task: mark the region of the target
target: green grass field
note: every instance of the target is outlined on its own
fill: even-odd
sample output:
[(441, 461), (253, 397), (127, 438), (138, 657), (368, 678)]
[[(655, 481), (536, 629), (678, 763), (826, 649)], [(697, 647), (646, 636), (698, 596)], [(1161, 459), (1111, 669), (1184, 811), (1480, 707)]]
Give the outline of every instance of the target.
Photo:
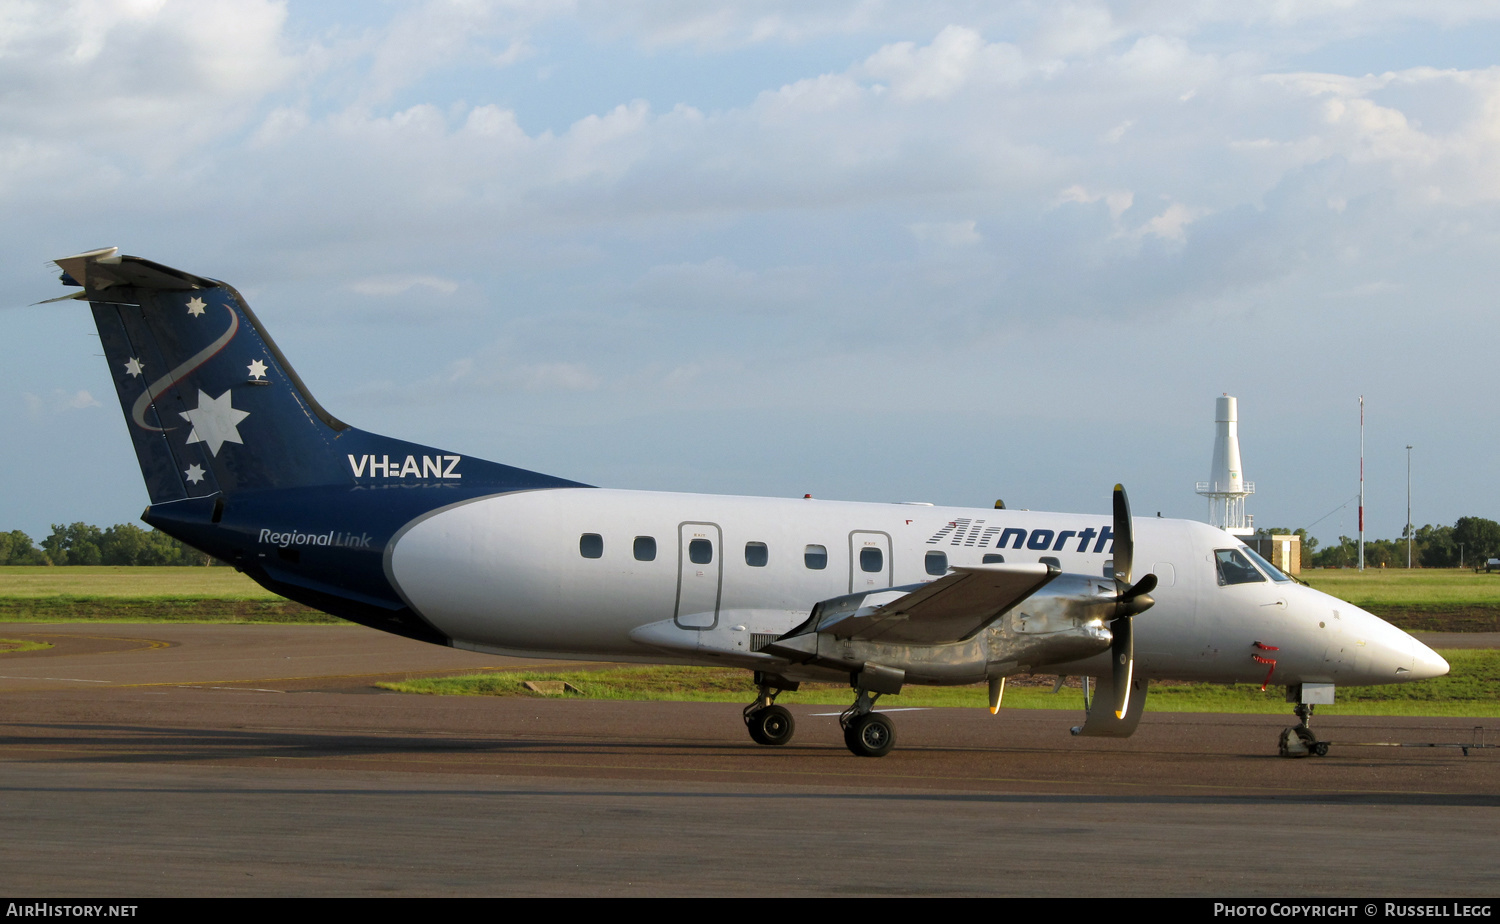
[[(179, 622), (183, 621), (222, 622), (334, 623), (339, 621), (265, 591), (248, 578), (228, 567), (44, 567), (0, 566), (0, 623), (22, 621)], [(1303, 574), (1310, 585), (1367, 609), (1401, 627), (1414, 631), (1500, 632), (1500, 576), (1457, 570), (1429, 570), (1369, 569), (1363, 573), (1351, 570), (1319, 570)]]
[[(344, 623), (266, 591), (231, 568), (137, 567), (9, 567), (0, 567), (0, 622), (59, 622)], [(1500, 575), (1478, 575), (1465, 571), (1413, 571), (1369, 569), (1362, 574), (1354, 571), (1312, 571), (1303, 575), (1312, 586), (1369, 609), (1409, 629), (1500, 631)], [(744, 671), (678, 667), (631, 668), (566, 673), (504, 672), (390, 685), (403, 692), (535, 696), (521, 686), (525, 680), (561, 679), (594, 698), (748, 702), (750, 691)], [(1339, 705), (1319, 710), (1331, 714), (1500, 716), (1500, 651), (1452, 650), (1443, 652), (1454, 668), (1447, 677), (1415, 684), (1339, 690)], [(1277, 713), (1288, 711), (1279, 687), (1262, 694), (1256, 686), (1227, 687), (1204, 684), (1153, 684), (1148, 710)], [(939, 688), (915, 687), (886, 702), (908, 706), (984, 706), (985, 690), (975, 687)], [(1005, 697), (1006, 708), (1081, 708), (1077, 688), (1052, 694), (1049, 686), (1012, 685)], [(849, 691), (841, 685), (808, 685), (783, 701), (847, 706)], [(0, 654), (20, 649), (0, 639)]]
[(1373, 605), (1483, 605), (1500, 606), (1500, 574), (1476, 574), (1469, 570), (1427, 569), (1367, 569), (1363, 573), (1351, 569), (1306, 570), (1299, 576), (1311, 586), (1360, 606)]
[(74, 566), (62, 567), (0, 566), (0, 598), (77, 597), (149, 598), (186, 597), (202, 599), (251, 600), (279, 600), (284, 599), (265, 590), (241, 573), (229, 567), (144, 567)]
[(228, 567), (52, 567), (0, 566), (0, 623), (31, 622), (148, 623), (179, 622), (216, 623), (338, 624), (345, 622), (264, 590), (244, 575)]
[[(17, 597), (71, 596), (144, 598), (168, 596), (229, 599), (281, 599), (230, 567), (66, 567), (4, 566), (0, 568), (0, 598)], [(1437, 570), (1367, 569), (1364, 573), (1348, 570), (1309, 570), (1300, 575), (1309, 585), (1354, 603), (1422, 605), (1431, 604), (1500, 605), (1500, 574), (1476, 574), (1467, 570)]]
[[(546, 697), (525, 688), (525, 681), (562, 680), (582, 692), (565, 696), (593, 699), (670, 701), (749, 702), (754, 690), (743, 670), (673, 666), (669, 667), (631, 667), (562, 672), (505, 671), (381, 684), (384, 689), (416, 694)], [(1321, 715), (1427, 715), (1500, 717), (1500, 650), (1443, 650), (1453, 669), (1446, 677), (1416, 683), (1338, 689), (1336, 706), (1318, 707)], [(1291, 714), (1282, 688), (1273, 686), (1263, 693), (1257, 685), (1170, 684), (1152, 682), (1146, 711)], [(959, 687), (909, 687), (900, 695), (884, 699), (887, 706), (984, 708), (987, 701), (986, 688), (982, 685)], [(1054, 694), (1049, 683), (1009, 687), (1005, 694), (1003, 707), (1029, 709), (1082, 709), (1081, 691), (1073, 685)], [(797, 692), (783, 694), (777, 702), (847, 706), (851, 696), (846, 684), (806, 684)]]
[(0, 638), (0, 656), (7, 654), (48, 649), (53, 647), (52, 643), (21, 639), (10, 639)]

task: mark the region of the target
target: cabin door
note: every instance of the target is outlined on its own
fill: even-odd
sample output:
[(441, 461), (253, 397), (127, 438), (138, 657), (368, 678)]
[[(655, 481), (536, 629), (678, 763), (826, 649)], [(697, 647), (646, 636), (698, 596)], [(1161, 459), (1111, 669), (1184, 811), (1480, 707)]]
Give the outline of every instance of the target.
[(849, 537), (850, 559), (850, 573), (849, 592), (868, 591), (894, 586), (891, 550), (891, 539), (888, 533), (872, 531), (852, 531)]
[(721, 529), (715, 524), (702, 522), (685, 522), (679, 525), (679, 571), (675, 612), (676, 625), (685, 628), (713, 628), (717, 622), (723, 574)]

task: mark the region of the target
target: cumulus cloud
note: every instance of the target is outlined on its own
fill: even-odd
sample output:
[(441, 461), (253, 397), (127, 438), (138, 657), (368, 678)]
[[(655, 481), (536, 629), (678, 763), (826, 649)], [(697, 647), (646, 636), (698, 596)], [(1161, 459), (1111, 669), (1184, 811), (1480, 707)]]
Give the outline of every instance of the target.
[[(29, 141), (39, 161), (59, 150), (79, 150), (154, 164), (171, 163), (238, 126), (249, 107), (296, 76), (300, 64), (284, 49), (285, 6), (266, 0), (173, 0), (145, 3), (21, 2), (7, 4), (0, 33), (0, 85), (10, 89), (0, 97), (0, 134), (13, 148)], [(35, 169), (40, 163), (14, 164)]]
[(909, 226), (912, 233), (919, 241), (949, 248), (961, 248), (979, 244), (984, 239), (977, 229), (977, 220), (970, 219), (965, 221), (937, 222), (918, 222)]
[(1121, 190), (1106, 192), (1092, 192), (1081, 185), (1075, 184), (1062, 191), (1059, 195), (1059, 202), (1069, 202), (1087, 204), (1104, 201), (1112, 218), (1118, 220), (1123, 213), (1131, 207), (1134, 201), (1134, 194), (1128, 190)]
[(93, 407), (103, 407), (102, 403), (96, 399), (86, 389), (70, 392), (57, 388), (45, 397), (29, 392), (23, 392), (23, 400), (31, 416), (53, 415), (67, 411), (80, 410)]
[(517, 358), (506, 345), (495, 345), (479, 353), (450, 361), (441, 371), (413, 381), (374, 380), (358, 386), (350, 394), (355, 403), (366, 406), (389, 407), (404, 405), (430, 405), (451, 401), (455, 398), (470, 399), (520, 393), (551, 394), (595, 391), (601, 386), (601, 378), (584, 363), (557, 361), (530, 361)]
[[(1429, 42), (1398, 61), (1385, 51), (1404, 28), (1492, 30), (1499, 12), (1491, 3), (1209, 3), (901, 4), (879, 0), (621, 4), (590, 0), (445, 0), (375, 8), (360, 21), (298, 19), (304, 8), (260, 0), (147, 3), (9, 3), (0, 12), (0, 204), (27, 236), (70, 253), (122, 232), (135, 251), (256, 287), (293, 307), (289, 342), (348, 344), (342, 324), (368, 316), (380, 373), (350, 361), (345, 382), (387, 375), (362, 393), (387, 408), (426, 399), (470, 411), (495, 394), (581, 395), (614, 408), (635, 381), (718, 387), (720, 370), (764, 378), (762, 394), (798, 371), (800, 388), (839, 392), (833, 369), (937, 368), (939, 354), (983, 349), (1010, 354), (1087, 340), (1101, 326), (1211, 321), (1300, 309), (1299, 320), (1370, 303), (1371, 323), (1390, 325), (1425, 283), (1487, 292), (1485, 244), (1500, 226), (1500, 69), (1436, 57)], [(59, 399), (33, 396), (36, 408), (64, 408)]]
[(380, 297), (402, 295), (415, 288), (421, 287), (446, 295), (451, 294), (457, 290), (459, 284), (452, 280), (432, 276), (416, 275), (384, 275), (366, 278), (350, 284), (350, 288), (359, 294)]
[(989, 43), (974, 29), (948, 25), (925, 47), (909, 41), (885, 46), (867, 59), (860, 70), (871, 79), (887, 84), (895, 98), (905, 101), (948, 99), (971, 82), (982, 81), (992, 86), (1014, 85), (1027, 75), (1029, 69), (1019, 49), (1007, 43)]

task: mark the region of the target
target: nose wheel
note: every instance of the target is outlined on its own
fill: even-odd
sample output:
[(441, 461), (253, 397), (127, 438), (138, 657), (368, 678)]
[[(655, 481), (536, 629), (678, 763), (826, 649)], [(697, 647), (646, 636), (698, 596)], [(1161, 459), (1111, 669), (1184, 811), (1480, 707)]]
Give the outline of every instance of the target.
[(1299, 725), (1284, 729), (1279, 740), (1279, 753), (1282, 758), (1300, 758), (1310, 756), (1326, 756), (1329, 750), (1329, 742), (1319, 741), (1310, 728), (1310, 719), (1314, 709), (1313, 704), (1298, 704), (1293, 711), (1299, 719)]

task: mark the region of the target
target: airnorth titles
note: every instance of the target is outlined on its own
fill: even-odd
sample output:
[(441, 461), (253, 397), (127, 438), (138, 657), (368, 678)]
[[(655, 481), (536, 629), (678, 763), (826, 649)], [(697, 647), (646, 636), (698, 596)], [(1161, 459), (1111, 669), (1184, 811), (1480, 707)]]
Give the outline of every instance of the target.
[(949, 522), (925, 542), (935, 546), (946, 540), (950, 546), (1007, 548), (1043, 551), (1068, 551), (1067, 546), (1070, 540), (1076, 541), (1075, 553), (1088, 553), (1092, 544), (1092, 553), (1113, 553), (1113, 530), (1109, 525), (1097, 530), (1091, 526), (1078, 530), (1029, 529), (1014, 527), (986, 526), (984, 520), (960, 519)]

